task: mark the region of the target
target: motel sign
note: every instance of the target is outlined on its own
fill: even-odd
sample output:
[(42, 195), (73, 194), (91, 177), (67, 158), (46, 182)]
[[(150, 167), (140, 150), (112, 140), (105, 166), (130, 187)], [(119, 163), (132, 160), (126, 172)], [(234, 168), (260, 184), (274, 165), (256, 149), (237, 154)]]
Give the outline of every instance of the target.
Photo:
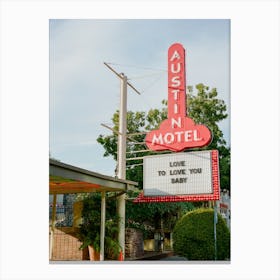
[(162, 151), (169, 150), (176, 153), (161, 155), (145, 156), (143, 162), (144, 168), (143, 172), (144, 182), (143, 186), (144, 192), (133, 202), (166, 202), (219, 200), (220, 196), (219, 167), (219, 156), (217, 150), (189, 152), (181, 152), (187, 149), (207, 146), (211, 143), (212, 139), (211, 131), (205, 125), (197, 124), (190, 118), (186, 115), (186, 86), (185, 63), (185, 50), (181, 44), (175, 43), (168, 48), (168, 118), (161, 123), (159, 129), (148, 132), (145, 139), (146, 146), (151, 150), (156, 151)]
[(148, 133), (145, 139), (146, 144), (149, 149), (155, 151), (170, 150), (176, 152), (182, 151), (188, 148), (202, 147), (207, 145), (211, 142), (212, 138), (210, 130), (205, 125), (196, 125), (192, 119), (186, 116), (186, 88), (185, 65), (185, 50), (181, 44), (175, 43), (168, 49), (168, 118), (162, 122), (158, 130), (154, 130)]

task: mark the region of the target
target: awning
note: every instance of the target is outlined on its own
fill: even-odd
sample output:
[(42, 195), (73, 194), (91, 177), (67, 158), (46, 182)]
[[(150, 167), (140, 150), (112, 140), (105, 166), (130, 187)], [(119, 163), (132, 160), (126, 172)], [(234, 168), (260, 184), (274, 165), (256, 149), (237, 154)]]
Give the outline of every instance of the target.
[(124, 180), (119, 179), (104, 175), (94, 172), (83, 169), (51, 159), (50, 158), (49, 165), (49, 194), (62, 194), (77, 193), (100, 192), (121, 192), (129, 190), (138, 185), (138, 183), (132, 181)]

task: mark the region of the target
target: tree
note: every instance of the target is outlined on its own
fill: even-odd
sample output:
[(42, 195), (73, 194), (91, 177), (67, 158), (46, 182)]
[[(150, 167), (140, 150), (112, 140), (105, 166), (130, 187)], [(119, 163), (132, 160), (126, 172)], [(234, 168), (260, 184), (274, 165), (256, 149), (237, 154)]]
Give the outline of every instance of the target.
[[(224, 138), (223, 133), (217, 124), (228, 117), (227, 110), (225, 102), (217, 97), (218, 93), (216, 88), (209, 89), (209, 87), (201, 83), (196, 86), (196, 93), (194, 93), (193, 87), (189, 86), (186, 101), (188, 116), (194, 120), (196, 124), (204, 124), (212, 131), (213, 137), (212, 143), (203, 149), (215, 149), (219, 150), (221, 187), (223, 189), (230, 189), (230, 148), (226, 146), (226, 142)], [(134, 112), (128, 111), (127, 116), (127, 134), (133, 134), (157, 129), (162, 121), (167, 118), (167, 101), (163, 99), (162, 103), (163, 107), (160, 109), (152, 109), (147, 112)], [(141, 157), (153, 153), (152, 151), (146, 152), (141, 152), (147, 148), (144, 143), (145, 134), (139, 134), (127, 138), (127, 157), (132, 159), (133, 158)], [(141, 165), (142, 161), (137, 159), (128, 161), (127, 164), (126, 178), (130, 180), (137, 181), (141, 190), (143, 187), (143, 166)], [(115, 131), (112, 135), (99, 135), (97, 142), (101, 144), (105, 150), (104, 156), (112, 156), (116, 161), (117, 157), (117, 134)], [(116, 111), (113, 116), (112, 120), (114, 124), (113, 130), (118, 131), (119, 111)]]
[(225, 189), (230, 190), (230, 148), (226, 146), (226, 141), (225, 141), (223, 133), (217, 124), (228, 117), (226, 105), (224, 101), (217, 98), (218, 94), (217, 89), (212, 87), (211, 91), (208, 86), (206, 86), (201, 83), (197, 85), (196, 84), (197, 94), (193, 93), (193, 87), (188, 87), (190, 93), (187, 98), (187, 105), (188, 113), (189, 117), (193, 119), (197, 124), (205, 124), (212, 132), (213, 138), (212, 143), (208, 146), (204, 148), (208, 150), (215, 149), (219, 150), (220, 179), (221, 189)]

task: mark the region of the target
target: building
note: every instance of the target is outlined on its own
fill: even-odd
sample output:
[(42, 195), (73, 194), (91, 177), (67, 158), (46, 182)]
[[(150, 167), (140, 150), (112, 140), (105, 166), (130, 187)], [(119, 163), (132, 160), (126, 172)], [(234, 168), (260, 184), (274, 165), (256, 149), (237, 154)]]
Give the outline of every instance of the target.
[[(80, 209), (79, 205), (73, 203), (73, 196), (68, 194), (74, 194), (96, 192), (100, 192), (102, 197), (101, 202), (101, 217), (100, 240), (100, 261), (104, 260), (104, 239), (106, 234), (105, 230), (106, 204), (106, 194), (107, 192), (119, 194), (124, 193), (133, 188), (138, 183), (119, 179), (104, 175), (60, 162), (52, 159), (49, 160), (49, 193), (52, 200), (50, 204), (50, 208), (49, 241), (49, 256), (50, 260), (56, 260), (63, 257), (54, 257), (57, 249), (66, 250), (67, 244), (61, 244), (67, 240), (70, 241), (74, 244), (73, 248), (78, 251), (80, 244), (76, 235), (76, 229), (79, 223), (75, 217), (79, 217), (79, 213)], [(73, 207), (72, 211), (67, 211), (69, 207)], [(61, 226), (59, 231), (57, 225), (64, 225), (64, 227)], [(62, 198), (61, 194), (66, 195)], [(62, 199), (63, 204), (59, 203)], [(123, 256), (125, 251), (123, 247)], [(77, 259), (81, 258), (80, 254)], [(59, 222), (58, 218), (62, 219)], [(76, 254), (74, 258), (77, 258)]]

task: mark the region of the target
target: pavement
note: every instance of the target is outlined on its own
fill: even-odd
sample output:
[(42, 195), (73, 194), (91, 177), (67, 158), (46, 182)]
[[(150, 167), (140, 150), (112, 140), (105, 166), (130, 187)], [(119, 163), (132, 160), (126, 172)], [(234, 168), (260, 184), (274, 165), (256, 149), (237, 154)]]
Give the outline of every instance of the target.
[(171, 256), (169, 256), (159, 259), (162, 261), (187, 261), (187, 258), (175, 255)]
[(126, 257), (126, 261), (144, 261), (149, 260), (166, 261), (183, 261), (188, 260), (185, 258), (180, 256), (174, 255), (174, 252), (172, 251), (154, 252), (152, 251), (145, 251), (144, 255), (143, 256), (131, 259), (127, 259)]

